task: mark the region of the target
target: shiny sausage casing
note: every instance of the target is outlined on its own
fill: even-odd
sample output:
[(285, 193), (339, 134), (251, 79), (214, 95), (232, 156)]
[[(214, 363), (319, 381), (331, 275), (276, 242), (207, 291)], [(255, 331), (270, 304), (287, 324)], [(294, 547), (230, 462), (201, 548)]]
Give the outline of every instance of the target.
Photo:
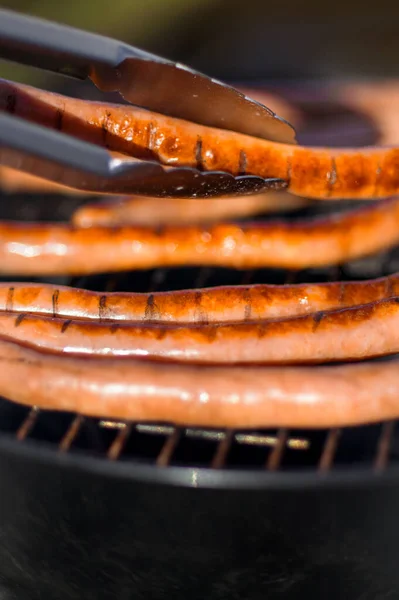
[(0, 312), (0, 335), (5, 335), (20, 341), (64, 353), (89, 354), (143, 357), (149, 356), (161, 359), (184, 362), (242, 364), (248, 363), (261, 364), (302, 363), (353, 360), (399, 353), (399, 339), (397, 332), (399, 325), (399, 298), (395, 297), (374, 303), (337, 310), (320, 312), (293, 318), (247, 322), (177, 325), (168, 323), (160, 324), (149, 324), (126, 322), (112, 323), (54, 318), (49, 316)]
[(225, 130), (220, 130), (169, 117), (134, 107), (84, 101), (63, 96), (2, 80), (0, 84), (0, 110), (7, 111), (43, 125), (61, 130), (80, 138), (139, 159), (157, 160), (166, 165), (195, 167), (207, 171), (224, 171), (236, 175), (251, 175), (287, 180), (289, 192), (297, 195), (323, 199), (361, 198), (365, 199), (388, 197), (399, 193), (399, 151), (398, 147), (386, 148), (371, 147), (365, 148), (313, 148), (270, 142)]
[(180, 323), (204, 323), (238, 321), (250, 321), (298, 316), (316, 312), (365, 304), (399, 295), (399, 274), (372, 280), (339, 282), (314, 284), (229, 286), (148, 293), (118, 292), (98, 292), (55, 285), (13, 282), (0, 283), (0, 311), (45, 314), (56, 317), (104, 321), (141, 321), (145, 323), (163, 322)]
[(293, 223), (277, 222), (234, 224), (219, 224), (207, 226), (172, 226), (157, 228), (128, 226), (115, 228), (104, 227), (78, 228), (69, 225), (8, 222), (0, 222), (0, 273), (19, 275), (58, 275), (63, 274), (78, 275), (135, 269), (145, 269), (164, 266), (220, 266), (240, 269), (266, 267), (297, 269), (331, 265), (362, 257), (390, 247), (399, 242), (399, 197), (350, 212), (325, 218)]
[(362, 424), (397, 418), (399, 414), (399, 370), (397, 361), (323, 367), (228, 367), (163, 364), (126, 358), (104, 358), (63, 356), (30, 348), (6, 339), (0, 339), (0, 395), (19, 403), (44, 409), (65, 411), (96, 417), (144, 422), (171, 423), (178, 425), (229, 428), (293, 427), (302, 428), (327, 428)]

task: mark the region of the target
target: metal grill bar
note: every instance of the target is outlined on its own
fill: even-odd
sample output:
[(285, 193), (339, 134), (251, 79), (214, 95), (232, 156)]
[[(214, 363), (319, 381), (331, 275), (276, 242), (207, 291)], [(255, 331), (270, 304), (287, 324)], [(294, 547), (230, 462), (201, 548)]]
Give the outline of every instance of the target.
[(328, 434), (325, 441), (322, 453), (320, 458), (319, 465), (319, 469), (321, 472), (325, 472), (331, 469), (333, 465), (334, 459), (335, 454), (338, 446), (339, 438), (341, 434), (341, 429), (331, 429)]
[(156, 465), (159, 467), (165, 467), (169, 465), (172, 459), (173, 454), (176, 448), (180, 438), (181, 434), (181, 430), (175, 427), (172, 432), (166, 440), (156, 460)]
[(224, 436), (219, 443), (211, 463), (211, 468), (218, 469), (222, 468), (225, 464), (234, 438), (234, 434), (233, 430), (227, 430)]
[(29, 412), (24, 420), (18, 429), (16, 433), (16, 437), (18, 441), (23, 441), (29, 434), (33, 428), (35, 424), (39, 414), (39, 410), (37, 407), (33, 407)]
[(279, 469), (283, 458), (284, 450), (286, 446), (288, 438), (288, 430), (284, 429), (280, 429), (277, 436), (277, 441), (270, 453), (267, 459), (266, 464), (266, 468), (270, 471), (275, 471)]
[(119, 457), (130, 435), (132, 428), (131, 423), (126, 423), (124, 427), (120, 428), (115, 438), (108, 451), (107, 456), (110, 460), (117, 460)]
[(80, 415), (76, 415), (76, 417), (72, 421), (69, 427), (64, 436), (61, 440), (59, 444), (59, 448), (60, 452), (66, 452), (70, 449), (80, 430), (82, 426), (84, 421), (84, 417)]

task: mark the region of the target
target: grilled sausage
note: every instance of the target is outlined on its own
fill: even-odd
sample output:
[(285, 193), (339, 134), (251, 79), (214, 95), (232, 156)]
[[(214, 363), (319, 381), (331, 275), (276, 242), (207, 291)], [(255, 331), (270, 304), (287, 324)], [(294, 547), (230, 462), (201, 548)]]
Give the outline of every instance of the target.
[(347, 106), (368, 116), (372, 121), (378, 125), (380, 132), (379, 143), (385, 145), (396, 145), (399, 141), (399, 121), (398, 117), (399, 89), (399, 81), (396, 79), (383, 79), (372, 81), (358, 81), (355, 83), (347, 82), (336, 85), (327, 86), (327, 92), (330, 98), (335, 99)]
[(266, 193), (240, 197), (205, 199), (166, 198), (161, 200), (156, 198), (126, 197), (110, 202), (96, 201), (88, 203), (78, 208), (73, 215), (71, 220), (73, 224), (79, 227), (108, 226), (118, 226), (130, 224), (156, 227), (166, 225), (177, 225), (215, 222), (224, 219), (236, 219), (258, 214), (294, 210), (309, 204), (309, 200), (293, 196), (289, 194), (270, 191)]
[(139, 159), (156, 159), (166, 165), (174, 166), (178, 165), (195, 167), (205, 170), (225, 171), (234, 175), (243, 174), (287, 180), (289, 192), (296, 195), (321, 199), (357, 198), (361, 199), (389, 197), (399, 192), (399, 147), (383, 148), (372, 147), (356, 149), (314, 148), (271, 142), (232, 132), (199, 125), (133, 107), (85, 101), (71, 98), (2, 80), (0, 84), (0, 110), (5, 110), (51, 128), (56, 128), (80, 138)]
[(399, 353), (399, 339), (397, 332), (399, 325), (399, 298), (395, 298), (339, 310), (320, 312), (293, 318), (247, 322), (180, 325), (166, 323), (158, 324), (123, 322), (107, 324), (94, 321), (68, 320), (41, 315), (0, 312), (0, 335), (10, 336), (18, 340), (59, 352), (124, 356), (149, 356), (167, 360), (187, 362), (242, 364), (246, 363), (267, 364), (323, 362), (360, 359)]
[(239, 269), (265, 267), (277, 267), (293, 269), (331, 265), (368, 255), (390, 247), (399, 242), (399, 198), (362, 208), (348, 213), (310, 221), (293, 223), (277, 222), (234, 224), (218, 224), (205, 227), (193, 226), (154, 228), (129, 226), (112, 229), (107, 227), (77, 228), (68, 225), (7, 222), (0, 222), (0, 273), (19, 275), (56, 275), (65, 274), (78, 275), (134, 269), (143, 269), (164, 266), (197, 265), (230, 267)]
[(164, 422), (185, 426), (245, 428), (276, 427), (321, 428), (357, 425), (399, 417), (399, 370), (397, 361), (326, 367), (229, 367), (162, 364), (126, 358), (67, 357), (27, 347), (6, 339), (0, 339), (0, 394), (15, 402), (44, 409), (74, 412), (89, 416), (137, 421)]
[(312, 284), (274, 285), (224, 286), (202, 289), (192, 289), (167, 292), (142, 293), (122, 292), (98, 292), (55, 285), (13, 282), (0, 283), (0, 311), (25, 312), (49, 315), (55, 317), (105, 321), (130, 321), (184, 323), (213, 323), (283, 318), (297, 316), (369, 303), (399, 295), (399, 274), (372, 280)]

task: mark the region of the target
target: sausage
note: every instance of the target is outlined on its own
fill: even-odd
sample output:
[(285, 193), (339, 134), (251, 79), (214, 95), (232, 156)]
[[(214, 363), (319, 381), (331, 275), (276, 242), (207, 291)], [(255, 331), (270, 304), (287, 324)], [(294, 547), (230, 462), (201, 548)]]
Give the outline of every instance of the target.
[(378, 125), (380, 132), (380, 136), (379, 143), (385, 145), (395, 145), (399, 143), (399, 123), (398, 114), (399, 92), (399, 83), (397, 79), (385, 79), (373, 81), (358, 81), (355, 83), (341, 83), (340, 85), (328, 86), (328, 93), (331, 98), (335, 98), (346, 106), (361, 112), (369, 117)]
[(0, 84), (0, 110), (4, 110), (49, 127), (58, 129), (77, 137), (139, 159), (155, 159), (166, 165), (195, 167), (207, 171), (224, 171), (236, 175), (244, 174), (286, 180), (290, 193), (317, 199), (341, 199), (345, 198), (362, 199), (391, 197), (399, 192), (399, 148), (313, 148), (272, 142), (229, 131), (202, 126), (130, 106), (91, 102), (70, 98), (3, 80)]
[(0, 273), (17, 275), (80, 275), (134, 269), (145, 269), (164, 266), (220, 266), (240, 269), (266, 267), (277, 267), (295, 269), (332, 265), (368, 255), (393, 246), (399, 241), (399, 197), (347, 213), (320, 219), (293, 223), (277, 222), (234, 224), (219, 224), (207, 226), (181, 226), (154, 228), (136, 226), (77, 228), (63, 224), (47, 224), (8, 222), (0, 222)]
[(295, 210), (308, 205), (311, 201), (283, 193), (271, 191), (267, 193), (238, 197), (205, 199), (167, 198), (161, 200), (157, 198), (125, 197), (111, 202), (96, 201), (88, 203), (78, 208), (74, 213), (71, 220), (73, 224), (79, 227), (108, 226), (117, 226), (131, 224), (156, 227), (163, 225), (178, 225), (215, 222), (224, 219), (238, 219), (261, 213), (267, 213), (279, 211)]
[[(167, 213), (172, 213), (169, 222), (178, 222), (181, 209), (184, 218), (186, 211), (188, 216), (183, 222), (191, 222), (189, 218), (198, 206), (200, 218), (204, 212), (209, 214), (209, 209), (213, 212), (218, 213), (219, 206), (221, 211), (218, 217), (211, 215), (212, 220), (230, 215), (226, 203), (215, 198), (215, 206), (208, 200), (197, 203), (193, 201), (186, 203), (185, 199), (162, 199), (162, 205), (165, 213), (159, 211), (159, 199), (143, 198), (124, 198), (125, 214), (129, 215), (132, 211), (131, 220), (137, 224), (150, 224), (157, 219), (168, 218)], [(3, 190), (13, 193), (18, 192), (54, 193), (88, 195), (88, 192), (79, 191), (61, 184), (54, 182), (6, 167), (0, 166), (0, 185)], [(243, 88), (239, 86), (240, 91), (255, 100), (270, 107), (283, 118), (298, 125), (302, 121), (300, 112), (288, 102), (277, 95), (268, 93), (261, 89)], [(259, 206), (261, 211), (270, 211), (300, 207), (305, 203), (305, 199), (297, 199), (287, 194), (282, 194), (277, 197), (272, 192), (269, 194), (255, 195), (253, 202), (255, 206)], [(244, 197), (240, 203), (236, 196), (229, 199), (232, 208), (232, 215), (237, 209), (237, 214), (241, 216), (240, 208), (245, 215), (254, 213), (245, 210), (245, 206), (251, 206), (252, 197)], [(94, 203), (82, 210), (82, 225), (88, 226), (89, 220), (94, 225), (100, 206)], [(101, 215), (104, 220), (104, 224), (110, 224), (111, 216), (108, 212), (110, 218), (105, 221), (106, 215), (103, 211)], [(111, 211), (112, 203), (100, 209)], [(74, 223), (79, 224), (80, 213)], [(192, 222), (197, 222), (196, 217), (194, 213)], [(281, 207), (275, 206), (277, 198)], [(97, 224), (103, 224), (100, 219)], [(227, 209), (225, 214), (222, 207)]]
[(48, 284), (9, 282), (0, 282), (0, 311), (46, 314), (55, 317), (105, 321), (130, 321), (184, 323), (213, 323), (283, 318), (297, 316), (369, 303), (399, 295), (399, 273), (389, 276), (372, 280), (311, 284), (275, 285), (261, 284), (245, 286), (222, 286), (210, 288), (148, 293), (118, 292), (98, 292)]
[(255, 321), (255, 322), (176, 324), (149, 324), (126, 322), (101, 323), (92, 321), (55, 318), (43, 315), (19, 314), (4, 312), (0, 313), (0, 334), (25, 342), (59, 352), (69, 353), (126, 356), (148, 356), (170, 361), (237, 364), (253, 363), (260, 364), (298, 364), (360, 359), (399, 353), (399, 339), (397, 332), (399, 325), (399, 298), (395, 297), (373, 303), (338, 310), (324, 311), (303, 316), (284, 319)]
[(10, 168), (4, 166), (0, 166), (0, 186), (2, 190), (8, 193), (19, 193), (23, 192), (42, 193), (56, 193), (72, 195), (87, 195), (87, 191), (86, 193), (52, 181)]
[(87, 416), (145, 422), (170, 423), (183, 426), (234, 428), (288, 427), (293, 428), (321, 428), (357, 425), (397, 418), (399, 414), (399, 368), (396, 360), (352, 365), (320, 367), (231, 367), (161, 364), (156, 362), (124, 358), (108, 358), (65, 356), (28, 347), (6, 339), (0, 339), (0, 394), (14, 402), (43, 409), (76, 412)]

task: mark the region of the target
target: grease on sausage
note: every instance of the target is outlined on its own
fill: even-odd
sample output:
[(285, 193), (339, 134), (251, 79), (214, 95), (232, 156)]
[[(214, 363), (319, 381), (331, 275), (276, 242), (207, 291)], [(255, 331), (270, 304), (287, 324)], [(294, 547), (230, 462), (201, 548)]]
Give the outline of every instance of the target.
[(283, 319), (248, 322), (177, 325), (168, 323), (158, 324), (123, 322), (109, 324), (90, 321), (55, 318), (42, 315), (0, 312), (0, 335), (10, 336), (17, 340), (59, 352), (69, 353), (143, 357), (148, 356), (170, 361), (236, 364), (299, 364), (361, 359), (399, 353), (399, 339), (397, 332), (399, 325), (399, 299), (396, 297), (369, 304), (339, 310), (325, 311), (308, 315)]
[(210, 288), (147, 293), (119, 292), (98, 292), (48, 284), (9, 282), (0, 282), (0, 310), (11, 312), (25, 312), (49, 315), (55, 317), (105, 321), (130, 321), (184, 323), (204, 323), (272, 319), (297, 316), (369, 303), (399, 295), (399, 274), (372, 280), (311, 284), (276, 285), (260, 284), (245, 286), (222, 286)]
[(150, 361), (86, 357), (67, 357), (27, 347), (6, 339), (0, 339), (0, 395), (18, 403), (43, 409), (76, 412), (88, 416), (146, 422), (165, 422), (185, 426), (240, 428), (276, 427), (323, 428), (365, 424), (399, 417), (399, 370), (397, 361), (326, 367), (231, 367), (160, 364)]
[(0, 222), (0, 273), (18, 275), (58, 275), (63, 274), (78, 275), (166, 266), (220, 266), (240, 269), (266, 267), (297, 269), (331, 265), (366, 256), (391, 247), (399, 242), (399, 197), (364, 207), (354, 211), (325, 218), (293, 223), (270, 221), (264, 223), (220, 224), (206, 226), (173, 226), (157, 228), (130, 226), (113, 228), (105, 227), (79, 228), (61, 224), (46, 224), (7, 222)]
[(228, 131), (202, 126), (133, 107), (91, 102), (70, 98), (2, 80), (0, 84), (0, 110), (7, 110), (11, 106), (15, 114), (48, 127), (60, 129), (77, 137), (139, 159), (155, 159), (169, 166), (189, 166), (198, 168), (199, 163), (203, 170), (225, 171), (235, 175), (243, 174), (245, 164), (245, 174), (287, 180), (290, 193), (311, 198), (326, 199), (358, 198), (363, 199), (388, 197), (399, 193), (399, 148), (315, 148), (275, 143)]

